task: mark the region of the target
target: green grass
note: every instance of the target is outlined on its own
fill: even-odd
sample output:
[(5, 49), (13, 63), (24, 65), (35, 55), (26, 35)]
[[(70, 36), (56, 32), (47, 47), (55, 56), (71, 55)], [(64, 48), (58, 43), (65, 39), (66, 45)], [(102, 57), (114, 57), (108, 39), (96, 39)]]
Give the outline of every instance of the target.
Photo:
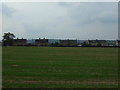
[(117, 57), (118, 53), (118, 49), (116, 48), (110, 48), (84, 47), (3, 47), (3, 58), (2, 62), (3, 68), (3, 88), (19, 88), (17, 87), (26, 88), (117, 88), (118, 84), (117, 83), (118, 74), (117, 70), (118, 64)]

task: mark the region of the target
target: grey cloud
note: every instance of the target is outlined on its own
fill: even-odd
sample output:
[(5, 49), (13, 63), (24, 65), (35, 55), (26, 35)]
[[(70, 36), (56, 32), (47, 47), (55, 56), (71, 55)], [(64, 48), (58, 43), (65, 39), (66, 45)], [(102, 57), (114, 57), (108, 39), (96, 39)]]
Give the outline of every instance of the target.
[(68, 4), (64, 2), (59, 2), (58, 5), (63, 6), (68, 6)]
[[(4, 18), (5, 24), (8, 22), (8, 26), (7, 24), (6, 28), (11, 30), (14, 34), (14, 32), (16, 33), (18, 32), (17, 37), (26, 36), (24, 37), (31, 38), (44, 38), (42, 37), (51, 38), (57, 38), (62, 39), (60, 38), (87, 39), (116, 39), (117, 33), (117, 27), (116, 23), (117, 17), (117, 3), (72, 3), (68, 2), (66, 3), (62, 2), (62, 3), (17, 3), (7, 4), (7, 8), (8, 6), (11, 7), (14, 11), (14, 9), (17, 10), (15, 14), (14, 14), (12, 18), (8, 16), (5, 20)], [(8, 10), (7, 13), (9, 12), (12, 17), (13, 12), (12, 12)], [(13, 31), (13, 27), (14, 29), (16, 26), (16, 30), (20, 30), (19, 31)], [(15, 27), (13, 23), (11, 26), (11, 22), (12, 22), (16, 24)], [(20, 22), (16, 23), (15, 22), (19, 21)], [(8, 19), (7, 18), (11, 18), (10, 20)], [(22, 32), (23, 32), (23, 34), (19, 33)]]
[[(64, 7), (70, 7), (74, 5), (72, 4), (76, 2), (58, 2), (58, 5)], [(78, 1), (77, 3), (79, 3)]]
[(14, 8), (10, 7), (9, 7), (5, 4), (3, 2), (2, 7), (2, 14), (8, 16), (12, 16), (16, 11)]
[(78, 7), (70, 9), (68, 11), (69, 14), (68, 14), (74, 21), (78, 21), (76, 22), (80, 24), (84, 25), (82, 24), (87, 24), (92, 23), (98, 21), (96, 22), (109, 23), (117, 23), (117, 3), (100, 3), (96, 2), (98, 3), (80, 3)]

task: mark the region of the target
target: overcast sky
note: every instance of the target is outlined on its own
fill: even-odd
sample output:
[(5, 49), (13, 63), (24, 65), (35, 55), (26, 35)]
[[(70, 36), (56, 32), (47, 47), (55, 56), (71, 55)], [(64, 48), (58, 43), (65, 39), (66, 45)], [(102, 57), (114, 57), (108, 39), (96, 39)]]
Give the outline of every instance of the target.
[(14, 33), (16, 37), (21, 38), (26, 38), (28, 39), (37, 38), (66, 39), (113, 39), (117, 39), (118, 37), (118, 27), (117, 23), (118, 17), (118, 3), (116, 2), (75, 2), (44, 2), (46, 3), (38, 2), (26, 2), (28, 3), (22, 2), (16, 2), (18, 3), (13, 2), (9, 3), (7, 2), (2, 4), (2, 21), (3, 19), (2, 26), (3, 24), (2, 30), (3, 30), (2, 34), (5, 32), (10, 32)]

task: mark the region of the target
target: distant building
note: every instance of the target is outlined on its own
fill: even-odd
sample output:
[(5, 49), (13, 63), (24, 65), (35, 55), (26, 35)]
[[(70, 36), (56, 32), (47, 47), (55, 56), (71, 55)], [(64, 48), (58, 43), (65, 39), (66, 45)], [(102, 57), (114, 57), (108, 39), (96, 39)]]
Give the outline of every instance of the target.
[(15, 46), (25, 46), (27, 43), (27, 39), (22, 39), (24, 38), (20, 39), (16, 38), (18, 39), (14, 39), (13, 44)]
[(106, 40), (88, 40), (88, 45), (93, 46), (106, 46)]
[(42, 39), (36, 39), (35, 41), (35, 45), (38, 46), (48, 46), (49, 45), (48, 40), (49, 39), (44, 39), (46, 38)]
[(77, 45), (77, 40), (72, 40), (66, 39), (68, 40), (60, 40), (60, 46), (77, 46), (78, 44)]
[(89, 42), (86, 40), (77, 40), (78, 46), (82, 46), (83, 44)]
[(27, 41), (27, 45), (35, 45), (35, 39), (30, 39), (28, 40)]
[(117, 42), (116, 44), (116, 40), (106, 40), (106, 46), (116, 46)]
[(116, 46), (120, 46), (120, 40), (116, 40)]
[(59, 43), (59, 39), (48, 39), (48, 43), (52, 44), (50, 43), (57, 43), (55, 42)]

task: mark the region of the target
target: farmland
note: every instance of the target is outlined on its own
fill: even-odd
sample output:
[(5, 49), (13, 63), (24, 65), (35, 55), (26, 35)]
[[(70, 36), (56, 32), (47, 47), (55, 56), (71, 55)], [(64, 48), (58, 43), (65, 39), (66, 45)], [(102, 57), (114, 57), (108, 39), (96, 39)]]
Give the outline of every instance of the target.
[(118, 64), (118, 59), (117, 61), (118, 55), (118, 49), (116, 48), (108, 48), (88, 47), (3, 47), (2, 57), (2, 61), (3, 69), (2, 67), (3, 73), (3, 88), (19, 88), (17, 87), (26, 88), (117, 88), (118, 82), (117, 84), (118, 74), (117, 70)]

